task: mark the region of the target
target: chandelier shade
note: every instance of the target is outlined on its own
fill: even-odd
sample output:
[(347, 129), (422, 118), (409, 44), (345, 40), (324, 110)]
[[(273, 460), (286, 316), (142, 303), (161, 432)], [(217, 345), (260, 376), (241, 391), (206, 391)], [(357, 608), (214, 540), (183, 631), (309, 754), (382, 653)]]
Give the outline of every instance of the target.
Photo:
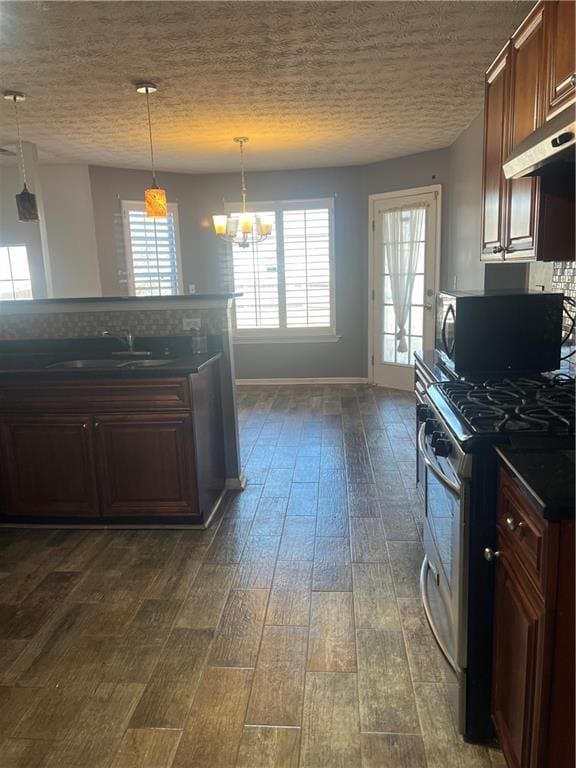
[(156, 182), (154, 153), (150, 110), (149, 95), (157, 91), (157, 86), (149, 82), (136, 83), (136, 88), (137, 92), (146, 96), (150, 154), (152, 178), (152, 184), (150, 188), (146, 189), (144, 198), (146, 215), (149, 218), (159, 218), (166, 217), (168, 212), (166, 191), (158, 186)]
[(38, 209), (35, 195), (28, 190), (26, 184), (24, 185), (23, 191), (15, 196), (17, 207), (19, 221), (22, 222), (39, 221)]
[(145, 198), (146, 216), (149, 218), (157, 218), (166, 217), (168, 212), (167, 203), (167, 199), (165, 190), (154, 186), (145, 190)]
[(241, 188), (242, 208), (240, 213), (218, 214), (212, 215), (215, 234), (226, 242), (245, 248), (264, 240), (272, 233), (272, 223), (263, 220), (254, 213), (247, 210), (247, 190), (245, 180), (244, 159), (243, 146), (249, 139), (245, 137), (235, 137), (234, 142), (240, 145), (241, 181)]

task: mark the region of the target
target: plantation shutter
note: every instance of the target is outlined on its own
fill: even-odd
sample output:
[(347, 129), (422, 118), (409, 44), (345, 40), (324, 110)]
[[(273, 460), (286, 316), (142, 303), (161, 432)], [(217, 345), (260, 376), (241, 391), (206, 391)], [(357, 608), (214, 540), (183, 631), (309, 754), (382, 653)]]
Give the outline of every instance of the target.
[(288, 210), (283, 212), (284, 267), (285, 275), (286, 307), (286, 324), (287, 328), (322, 327), (330, 326), (331, 320), (330, 277), (330, 211), (325, 209)]
[(332, 305), (332, 271), (333, 265), (332, 200), (312, 200), (281, 203), (262, 203), (262, 210), (253, 212), (262, 218), (274, 216), (273, 234), (260, 243), (243, 248), (235, 244), (228, 248), (230, 270), (232, 274), (234, 291), (244, 294), (236, 299), (235, 328), (243, 331), (273, 329), (285, 332), (294, 329), (319, 329), (328, 330), (333, 326)]
[(126, 232), (127, 251), (130, 262), (128, 270), (130, 281), (131, 294), (136, 296), (159, 295), (175, 295), (183, 292), (178, 247), (175, 211), (173, 206), (166, 217), (158, 218), (147, 218), (143, 205), (124, 203), (124, 217)]
[[(279, 328), (279, 320), (277, 241), (275, 227), (272, 233), (265, 241), (243, 248), (234, 244), (232, 248), (233, 257), (234, 291), (244, 295), (236, 298), (236, 325), (237, 329), (260, 328)], [(262, 217), (266, 214), (256, 214)]]

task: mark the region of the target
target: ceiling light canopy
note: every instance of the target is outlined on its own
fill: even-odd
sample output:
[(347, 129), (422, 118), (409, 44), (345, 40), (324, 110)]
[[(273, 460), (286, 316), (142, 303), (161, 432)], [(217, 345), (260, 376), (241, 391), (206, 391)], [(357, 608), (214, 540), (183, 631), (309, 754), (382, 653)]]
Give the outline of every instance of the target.
[(148, 120), (150, 152), (152, 177), (152, 186), (145, 190), (145, 196), (146, 216), (150, 218), (161, 218), (167, 216), (167, 202), (166, 191), (158, 186), (156, 182), (153, 142), (149, 99), (149, 95), (154, 93), (158, 90), (155, 84), (148, 82), (136, 83), (136, 89), (137, 93), (146, 95), (147, 116)]
[(18, 112), (18, 103), (25, 101), (26, 97), (24, 93), (16, 91), (5, 91), (3, 95), (7, 101), (12, 101), (14, 105), (18, 142), (19, 159), (23, 183), (23, 191), (15, 196), (17, 207), (19, 221), (24, 222), (37, 221), (39, 220), (36, 196), (28, 190), (22, 142)]
[(241, 187), (242, 210), (240, 214), (235, 213), (227, 214), (217, 214), (213, 216), (213, 222), (215, 233), (225, 241), (246, 248), (267, 238), (272, 233), (272, 223), (263, 221), (255, 214), (247, 211), (246, 207), (247, 190), (245, 181), (244, 158), (244, 146), (248, 141), (248, 137), (234, 137), (234, 142), (240, 145)]

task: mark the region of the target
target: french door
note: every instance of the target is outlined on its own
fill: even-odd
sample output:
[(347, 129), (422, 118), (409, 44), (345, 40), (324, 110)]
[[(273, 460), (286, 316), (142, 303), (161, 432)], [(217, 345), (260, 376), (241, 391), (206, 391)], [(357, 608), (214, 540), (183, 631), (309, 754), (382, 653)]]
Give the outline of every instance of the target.
[(397, 389), (412, 390), (414, 383), (414, 353), (434, 347), (434, 320), (435, 298), (438, 282), (441, 189), (440, 184), (428, 187), (370, 196), (371, 232), (370, 259), (370, 287), (371, 307), (370, 330), (370, 379), (376, 384)]

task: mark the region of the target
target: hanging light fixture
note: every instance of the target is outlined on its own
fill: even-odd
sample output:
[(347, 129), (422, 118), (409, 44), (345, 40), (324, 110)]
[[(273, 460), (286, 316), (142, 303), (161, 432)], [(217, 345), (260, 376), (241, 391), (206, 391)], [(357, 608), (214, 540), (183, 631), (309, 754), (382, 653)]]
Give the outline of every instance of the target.
[(22, 141), (18, 113), (18, 103), (24, 101), (26, 97), (24, 93), (15, 91), (5, 91), (3, 95), (7, 101), (12, 101), (14, 105), (17, 131), (19, 157), (23, 182), (23, 191), (15, 196), (17, 205), (18, 215), (18, 220), (22, 222), (39, 221), (37, 204), (35, 195), (28, 190), (23, 151)]
[(146, 95), (146, 100), (149, 134), (152, 180), (152, 186), (145, 190), (146, 217), (152, 218), (167, 217), (167, 204), (166, 191), (158, 187), (156, 181), (153, 144), (150, 109), (149, 100), (149, 95), (157, 91), (157, 85), (147, 82), (136, 83), (136, 89), (138, 93)]
[(246, 211), (246, 202), (247, 192), (245, 180), (244, 157), (244, 146), (248, 141), (248, 137), (236, 137), (232, 140), (240, 146), (241, 186), (242, 209), (240, 214), (219, 214), (213, 215), (213, 224), (216, 235), (227, 242), (232, 243), (244, 248), (264, 240), (272, 233), (272, 223), (263, 221), (253, 213)]

